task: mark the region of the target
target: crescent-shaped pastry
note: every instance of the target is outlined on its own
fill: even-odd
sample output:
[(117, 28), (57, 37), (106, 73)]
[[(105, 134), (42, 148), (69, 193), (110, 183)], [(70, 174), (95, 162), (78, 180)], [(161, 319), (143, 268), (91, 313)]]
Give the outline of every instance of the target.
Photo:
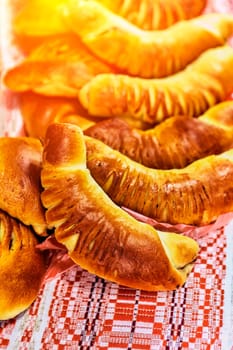
[(173, 24), (179, 21), (193, 18), (201, 14), (207, 4), (207, 0), (197, 0), (195, 1), (185, 0), (114, 0), (116, 1), (109, 0), (95, 0), (100, 3), (115, 13), (127, 19), (128, 21), (145, 30), (153, 30), (164, 29), (169, 27)]
[(100, 141), (85, 135), (85, 139), (87, 150), (87, 165), (93, 177), (114, 202), (118, 204), (161, 222), (165, 222), (173, 224), (178, 224), (205, 225), (215, 221), (219, 215), (233, 211), (233, 148), (225, 152), (218, 155), (213, 155), (197, 160), (186, 167), (181, 169), (161, 170), (148, 168), (134, 161), (117, 151), (112, 149)]
[(125, 20), (121, 16), (116, 15), (100, 4), (94, 1), (78, 0), (80, 1), (71, 1), (67, 8), (66, 20), (70, 27), (94, 54), (105, 62), (116, 67), (116, 69), (129, 75), (145, 78), (159, 78), (171, 75), (183, 69), (190, 63), (196, 59), (202, 53), (208, 49), (221, 45), (233, 34), (233, 15), (214, 13), (203, 15), (191, 20), (182, 21), (164, 30), (154, 31), (144, 31)]
[(80, 41), (76, 35), (66, 34), (60, 36), (50, 37), (44, 40), (41, 45), (32, 51), (30, 55), (17, 65), (5, 72), (3, 79), (5, 85), (10, 89), (17, 92), (32, 91), (45, 95), (51, 96), (74, 97), (76, 98), (77, 92), (81, 87), (95, 76), (101, 73), (114, 73), (115, 70), (92, 55), (89, 51)]
[(41, 202), (40, 193), (41, 195), (41, 183), (40, 179), (42, 154), (42, 146), (39, 140), (27, 137), (0, 137), (0, 186), (1, 190), (0, 195), (0, 208), (6, 212), (11, 216), (18, 219), (25, 225), (32, 226), (36, 233), (40, 235), (46, 235), (46, 231), (47, 225), (45, 219), (45, 212)]
[[(24, 0), (21, 5), (19, 5), (18, 11), (13, 11), (13, 29), (16, 34), (25, 36), (26, 37), (41, 37), (59, 34), (61, 35), (70, 31), (66, 24), (63, 17), (63, 13), (67, 5), (67, 0), (55, 0), (51, 1), (43, 0)], [(11, 8), (14, 7), (10, 3)]]
[(87, 113), (84, 109), (79, 102), (77, 98), (71, 98), (51, 96), (46, 96), (35, 93), (30, 91), (18, 94), (18, 101), (19, 109), (21, 113), (24, 123), (25, 127), (25, 131), (28, 136), (38, 138), (43, 140), (48, 126), (49, 125), (54, 122), (66, 122), (72, 123), (78, 125), (81, 129), (85, 129), (91, 126), (96, 123), (96, 118), (89, 117)]
[(119, 118), (108, 119), (95, 124), (84, 131), (85, 135), (93, 137), (100, 140), (112, 148), (124, 154), (130, 158), (148, 167), (153, 168), (161, 169), (182, 168), (196, 160), (212, 154), (219, 154), (231, 147), (233, 140), (233, 101), (227, 101), (216, 105), (208, 110), (207, 112), (198, 118), (182, 116), (175, 116), (167, 119), (153, 128), (145, 131), (133, 128), (126, 122)]
[(173, 290), (184, 283), (192, 267), (192, 264), (198, 253), (198, 245), (193, 239), (177, 234), (156, 231), (151, 225), (141, 223), (113, 203), (110, 199), (94, 180), (86, 166), (86, 150), (83, 135), (80, 128), (70, 124), (54, 124), (48, 127), (45, 139), (42, 175), (42, 182), (44, 189), (42, 196), (43, 205), (47, 208), (46, 217), (50, 226), (55, 228), (55, 238), (67, 247), (70, 257), (78, 264), (90, 272), (107, 279), (134, 288), (149, 290)]
[(17, 220), (12, 218), (6, 213), (0, 210), (0, 320), (6, 320), (14, 317), (28, 308), (36, 298), (38, 294), (46, 268), (46, 261), (42, 252), (40, 252), (36, 249), (36, 245), (39, 243), (36, 237), (30, 229), (31, 228), (25, 226)]
[(144, 121), (153, 125), (160, 122), (168, 117), (176, 115), (198, 116), (205, 112), (208, 108), (226, 99), (233, 89), (233, 49), (229, 46), (222, 47), (209, 50), (202, 54), (196, 61), (191, 64), (183, 71), (166, 78), (160, 79), (144, 79), (126, 76), (127, 75), (101, 74), (95, 77), (80, 90), (79, 99), (90, 115), (105, 117), (116, 117), (120, 116)]
[[(71, 98), (59, 96), (47, 96), (28, 91), (17, 94), (17, 101), (19, 110), (23, 119), (25, 132), (27, 136), (37, 138), (43, 141), (48, 125), (55, 122), (64, 123), (69, 123), (77, 125), (83, 130), (84, 130), (105, 119), (106, 118), (102, 118), (89, 116), (87, 112), (77, 98)], [(148, 126), (139, 120), (138, 127), (145, 128)]]

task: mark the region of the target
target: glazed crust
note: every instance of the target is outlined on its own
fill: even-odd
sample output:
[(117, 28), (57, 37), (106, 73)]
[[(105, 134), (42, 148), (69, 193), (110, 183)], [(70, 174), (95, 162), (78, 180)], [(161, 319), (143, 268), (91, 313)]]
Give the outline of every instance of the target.
[(38, 235), (46, 235), (47, 226), (45, 220), (45, 213), (40, 199), (41, 185), (40, 179), (42, 150), (42, 146), (39, 140), (26, 137), (2, 137), (0, 140), (0, 181), (1, 187), (0, 204), (0, 208), (6, 212), (11, 216), (18, 219), (24, 224), (30, 226), (30, 224)]
[(27, 136), (41, 139), (42, 141), (45, 135), (48, 125), (54, 122), (67, 122), (79, 125), (83, 129), (87, 128), (91, 126), (96, 122), (96, 118), (92, 118), (88, 116), (86, 112), (79, 102), (77, 98), (73, 98), (46, 96), (42, 95), (32, 92), (23, 92), (18, 97), (18, 103), (19, 107), (24, 123), (25, 129)]
[(37, 48), (33, 50), (27, 58), (23, 59), (20, 63), (6, 71), (3, 78), (5, 85), (10, 89), (17, 92), (32, 91), (48, 96), (52, 96), (71, 97), (76, 98), (79, 89), (96, 75), (102, 73), (113, 73), (115, 70), (92, 55), (86, 47), (82, 43), (77, 36), (69, 33), (58, 36), (47, 37)]
[(148, 290), (173, 290), (184, 283), (191, 269), (193, 260), (197, 257), (198, 247), (196, 242), (190, 238), (181, 235), (158, 232), (151, 226), (139, 222), (116, 205), (111, 200), (92, 178), (89, 171), (86, 167), (86, 152), (84, 139), (80, 128), (70, 124), (52, 124), (48, 129), (46, 134), (43, 161), (42, 182), (44, 189), (42, 196), (43, 203), (47, 210), (46, 214), (47, 220), (51, 227), (55, 227), (55, 236), (58, 241), (66, 246), (72, 259), (82, 267), (99, 276), (126, 286)]
[(112, 149), (100, 141), (86, 136), (85, 139), (87, 150), (87, 164), (94, 178), (115, 203), (162, 222), (174, 224), (180, 223), (184, 224), (201, 225), (208, 224), (216, 220), (219, 215), (233, 210), (233, 149), (217, 155), (208, 156), (196, 161), (182, 169), (160, 170), (148, 168), (130, 159), (119, 152)]
[(105, 6), (112, 11), (125, 18), (130, 22), (145, 30), (151, 30), (164, 29), (169, 27), (173, 24), (179, 21), (193, 18), (201, 14), (207, 4), (206, 0), (193, 1), (191, 0), (179, 0), (175, 1), (171, 0), (132, 0), (128, 1), (124, 0), (96, 0), (100, 3)]
[(45, 256), (35, 248), (39, 241), (30, 229), (11, 217), (6, 213), (0, 210), (0, 286), (0, 320), (6, 320), (14, 317), (28, 308), (36, 298), (38, 294), (46, 268)]
[(122, 119), (118, 118), (108, 119), (95, 124), (84, 131), (85, 135), (95, 138), (103, 142), (112, 148), (124, 154), (130, 158), (148, 167), (153, 168), (161, 169), (182, 168), (196, 160), (212, 154), (218, 154), (230, 148), (233, 142), (233, 101), (227, 101), (216, 105), (208, 110), (205, 114), (196, 119), (191, 117), (181, 116), (176, 116), (169, 118), (153, 128), (145, 131), (134, 128)]
[(232, 69), (233, 61), (233, 49), (227, 45), (222, 47), (208, 50), (204, 53), (194, 62), (181, 72), (166, 78), (160, 79), (143, 79), (131, 77), (125, 75), (101, 74), (95, 77), (80, 90), (79, 97), (82, 104), (87, 110), (90, 115), (106, 117), (127, 117), (133, 120), (141, 120), (150, 124), (154, 125), (169, 117), (176, 115), (198, 116), (205, 112), (208, 108), (226, 99), (233, 89), (233, 73)]
[(155, 31), (144, 31), (133, 25), (121, 17), (116, 15), (100, 4), (94, 1), (88, 1), (80, 0), (78, 1), (72, 1), (67, 7), (66, 21), (70, 28), (74, 32), (96, 57), (113, 66), (122, 73), (143, 78), (159, 78), (168, 76), (182, 70), (202, 53), (207, 50), (224, 44), (233, 33), (233, 15), (214, 13), (204, 15), (185, 21), (181, 21), (166, 29)]

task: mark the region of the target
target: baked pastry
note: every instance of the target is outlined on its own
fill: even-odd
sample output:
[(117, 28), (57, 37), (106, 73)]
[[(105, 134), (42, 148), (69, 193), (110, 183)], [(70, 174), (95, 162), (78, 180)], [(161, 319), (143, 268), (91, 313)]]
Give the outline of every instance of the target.
[(151, 30), (164, 29), (179, 21), (192, 18), (197, 16), (201, 14), (207, 4), (207, 0), (197, 0), (193, 1), (187, 0), (175, 0), (177, 1), (169, 0), (132, 0), (128, 1), (124, 0), (95, 0), (105, 6), (110, 10), (119, 15), (127, 19), (128, 21), (145, 30)]
[(24, 224), (28, 226), (32, 226), (36, 233), (43, 236), (47, 235), (46, 231), (47, 227), (45, 219), (45, 212), (41, 202), (40, 194), (41, 192), (41, 185), (40, 178), (41, 168), (42, 146), (39, 140), (27, 137), (0, 137), (0, 181), (1, 185), (0, 202), (0, 208), (6, 212), (11, 216), (19, 220)]
[(144, 31), (135, 26), (98, 3), (94, 1), (79, 0), (70, 2), (67, 7), (66, 20), (72, 31), (76, 34), (95, 56), (107, 63), (116, 67), (117, 70), (129, 75), (145, 78), (159, 78), (171, 75), (185, 68), (188, 64), (197, 59), (199, 55), (208, 49), (224, 44), (230, 38), (233, 33), (233, 15), (214, 13), (206, 14), (190, 20), (179, 22), (164, 30), (154, 31)]
[[(88, 128), (105, 119), (104, 118), (89, 116), (87, 112), (77, 98), (71, 98), (59, 96), (47, 96), (28, 91), (17, 94), (17, 101), (20, 112), (24, 122), (24, 128), (27, 136), (38, 138), (43, 140), (48, 126), (49, 125), (54, 122), (71, 123), (79, 126), (82, 130), (86, 130)], [(143, 129), (148, 127), (146, 123), (144, 123), (139, 120), (137, 124), (134, 121), (134, 124)]]
[(31, 137), (39, 138), (39, 139), (43, 140), (46, 131), (48, 126), (49, 125), (54, 122), (67, 122), (75, 124), (79, 126), (80, 128), (85, 129), (95, 124), (96, 118), (89, 117), (87, 113), (83, 107), (82, 107), (77, 98), (68, 98), (60, 96), (58, 97), (54, 96), (46, 96), (35, 93), (30, 91), (28, 92), (20, 93), (18, 96), (18, 103), (19, 107), (24, 123), (26, 134)]
[(48, 127), (45, 139), (43, 159), (42, 182), (44, 189), (42, 196), (43, 205), (47, 208), (46, 217), (51, 228), (55, 227), (55, 236), (57, 241), (65, 245), (72, 260), (88, 271), (106, 279), (134, 288), (149, 290), (172, 290), (184, 284), (198, 252), (198, 245), (193, 239), (177, 234), (156, 231), (153, 227), (138, 221), (114, 204), (94, 180), (86, 166), (86, 150), (83, 135), (79, 127), (69, 124), (53, 124)]
[(5, 72), (3, 79), (6, 86), (13, 91), (20, 92), (29, 91), (33, 91), (44, 95), (53, 96), (71, 97), (76, 98), (78, 90), (94, 76), (101, 73), (113, 73), (115, 70), (92, 55), (89, 51), (81, 42), (76, 35), (68, 34), (50, 37), (44, 40), (41, 45), (32, 51), (29, 56), (16, 65)]
[(214, 222), (221, 214), (233, 211), (233, 148), (218, 155), (210, 155), (194, 162), (184, 168), (167, 170), (153, 169), (144, 166), (134, 161), (100, 141), (91, 137), (85, 136), (85, 140), (87, 151), (87, 165), (93, 177), (114, 202), (160, 222), (175, 224), (205, 225)]
[(103, 142), (112, 148), (124, 154), (130, 158), (148, 167), (153, 168), (161, 169), (182, 168), (196, 160), (212, 154), (218, 154), (230, 148), (233, 141), (233, 101), (226, 101), (216, 105), (211, 108), (204, 114), (198, 118), (182, 116), (174, 116), (167, 119), (153, 128), (145, 131), (133, 128), (125, 121), (119, 118), (108, 119), (95, 124), (84, 131), (85, 135), (93, 137)]
[(81, 103), (87, 110), (89, 115), (105, 117), (126, 117), (135, 120), (140, 120), (154, 125), (171, 116), (177, 115), (198, 116), (205, 112), (208, 108), (226, 99), (233, 89), (233, 48), (227, 45), (222, 47), (208, 50), (199, 57), (196, 61), (191, 64), (183, 71), (166, 78), (160, 79), (142, 79), (123, 75), (105, 74), (101, 74), (95, 77), (80, 90), (79, 97)]
[(43, 277), (46, 270), (46, 260), (44, 255), (36, 247), (38, 240), (31, 230), (17, 220), (12, 218), (6, 213), (0, 210), (0, 320), (6, 320), (14, 317), (28, 308), (36, 298), (40, 289)]
[(28, 37), (41, 37), (59, 34), (63, 34), (68, 32), (69, 30), (63, 18), (63, 13), (67, 5), (67, 0), (55, 0), (51, 1), (41, 0), (19, 0), (20, 4), (18, 10), (15, 12), (14, 10), (13, 23), (13, 29), (16, 34), (21, 35)]

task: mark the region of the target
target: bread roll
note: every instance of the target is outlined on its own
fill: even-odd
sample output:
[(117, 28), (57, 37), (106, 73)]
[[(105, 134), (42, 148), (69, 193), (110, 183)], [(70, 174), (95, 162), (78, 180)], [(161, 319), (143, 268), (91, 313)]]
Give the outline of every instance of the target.
[(87, 128), (94, 124), (96, 118), (89, 118), (83, 107), (80, 104), (77, 98), (56, 97), (50, 96), (46, 96), (42, 95), (32, 92), (26, 92), (19, 94), (18, 99), (19, 103), (18, 103), (21, 114), (24, 122), (25, 130), (26, 134), (30, 137), (38, 138), (43, 140), (48, 126), (49, 125), (54, 122), (67, 122), (76, 124), (83, 129)]
[(139, 120), (154, 125), (169, 117), (176, 115), (187, 115), (196, 117), (202, 114), (210, 107), (226, 99), (233, 89), (233, 49), (229, 46), (222, 47), (209, 50), (204, 53), (194, 62), (181, 72), (166, 78), (160, 79), (143, 79), (131, 77), (125, 75), (101, 74), (95, 77), (80, 90), (79, 97), (82, 104), (91, 116), (112, 117), (126, 117), (135, 120)]
[(91, 174), (97, 182), (116, 204), (130, 209), (161, 222), (176, 224), (205, 225), (214, 222), (221, 214), (233, 211), (233, 149), (217, 155), (208, 156), (194, 162), (182, 169), (161, 170), (148, 168), (134, 161), (117, 151), (112, 149), (100, 141), (86, 136), (85, 139), (87, 150), (87, 165), (90, 170)]
[(182, 168), (196, 160), (212, 154), (218, 154), (230, 148), (233, 141), (233, 101), (227, 101), (216, 105), (208, 110), (207, 112), (198, 118), (183, 116), (172, 116), (153, 128), (145, 131), (133, 128), (126, 122), (123, 119), (117, 118), (108, 119), (95, 124), (84, 131), (85, 135), (93, 137), (100, 140), (112, 148), (124, 154), (130, 158), (148, 167), (153, 168), (161, 169)]
[(173, 24), (179, 21), (192, 18), (197, 16), (201, 14), (207, 4), (207, 0), (175, 0), (128, 0), (130, 1), (122, 0), (95, 0), (105, 6), (110, 10), (119, 15), (125, 18), (132, 23), (145, 30), (151, 30), (164, 29), (169, 27)]
[(159, 78), (168, 76), (182, 70), (202, 53), (207, 50), (224, 44), (233, 34), (233, 15), (227, 14), (213, 13), (200, 16), (194, 19), (179, 22), (165, 30), (151, 31), (145, 31), (138, 28), (121, 17), (116, 15), (100, 4), (94, 1), (76, 0), (69, 2), (66, 11), (66, 22), (93, 54), (105, 62), (116, 67), (116, 69), (125, 74), (145, 78)]
[(0, 208), (6, 212), (11, 216), (18, 219), (27, 226), (32, 226), (36, 233), (43, 236), (47, 235), (46, 231), (47, 227), (45, 219), (45, 213), (40, 199), (41, 187), (40, 176), (41, 168), (42, 146), (39, 140), (27, 137), (0, 137), (0, 182), (1, 186), (0, 201)]
[(5, 72), (3, 79), (6, 86), (13, 91), (19, 92), (32, 91), (48, 96), (56, 96), (76, 98), (78, 90), (86, 83), (96, 75), (102, 73), (114, 73), (115, 70), (92, 55), (86, 47), (82, 43), (76, 35), (68, 34), (50, 37), (45, 39), (38, 47), (31, 52), (29, 56)]
[(28, 308), (36, 298), (40, 289), (42, 281), (46, 268), (46, 263), (44, 255), (35, 248), (38, 243), (38, 240), (29, 227), (25, 226), (17, 220), (12, 218), (6, 213), (0, 210), (0, 320), (6, 320), (14, 317)]
[(43, 0), (19, 0), (20, 4), (18, 10), (14, 15), (13, 20), (13, 26), (14, 32), (18, 35), (25, 36), (26, 41), (28, 37), (41, 37), (50, 36), (58, 34), (61, 35), (65, 33), (69, 32), (69, 29), (64, 21), (63, 17), (63, 13), (67, 5), (67, 0), (55, 0), (51, 1)]
[(114, 204), (94, 180), (86, 166), (86, 147), (81, 129), (74, 125), (68, 124), (51, 124), (46, 133), (43, 157), (42, 182), (44, 189), (42, 196), (43, 205), (47, 208), (46, 217), (51, 228), (55, 227), (55, 238), (67, 247), (71, 259), (90, 272), (107, 279), (134, 288), (149, 290), (172, 290), (184, 284), (198, 252), (198, 245), (193, 239), (177, 234), (156, 231), (153, 227), (138, 221)]

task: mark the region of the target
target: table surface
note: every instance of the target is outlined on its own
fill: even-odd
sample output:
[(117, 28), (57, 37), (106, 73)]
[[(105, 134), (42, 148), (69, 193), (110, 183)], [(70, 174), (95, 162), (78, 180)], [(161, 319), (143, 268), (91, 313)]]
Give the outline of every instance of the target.
[(28, 310), (14, 319), (0, 323), (0, 349), (68, 349), (190, 349), (219, 349), (230, 350), (233, 345), (233, 335), (232, 319), (233, 308), (231, 304), (233, 271), (232, 267), (233, 249), (233, 222), (226, 227), (211, 231), (197, 239), (200, 245), (200, 253), (193, 270), (184, 286), (176, 291), (168, 292), (148, 292), (127, 288), (107, 281), (89, 273), (78, 266), (74, 266), (56, 277), (49, 280), (43, 285), (36, 300)]

